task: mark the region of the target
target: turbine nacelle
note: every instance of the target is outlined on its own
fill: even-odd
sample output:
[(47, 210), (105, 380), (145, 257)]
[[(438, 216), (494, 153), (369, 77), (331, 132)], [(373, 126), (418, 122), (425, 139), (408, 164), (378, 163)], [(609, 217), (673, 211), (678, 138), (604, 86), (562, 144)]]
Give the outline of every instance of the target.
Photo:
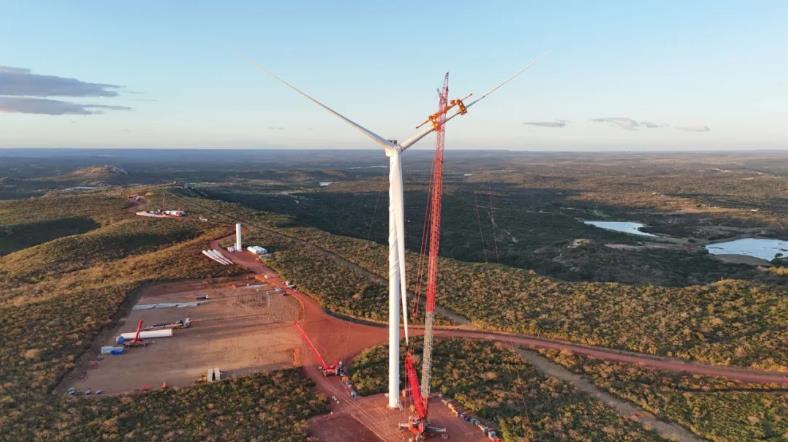
[(384, 147), (384, 151), (387, 157), (391, 157), (394, 153), (400, 153), (403, 149), (397, 144), (397, 140), (386, 140), (391, 143), (390, 146)]

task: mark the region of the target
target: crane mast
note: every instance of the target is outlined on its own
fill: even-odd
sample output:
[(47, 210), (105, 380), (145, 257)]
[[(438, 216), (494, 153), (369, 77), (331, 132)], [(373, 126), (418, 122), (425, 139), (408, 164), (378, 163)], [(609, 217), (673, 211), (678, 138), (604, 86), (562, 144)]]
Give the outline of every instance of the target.
[(429, 435), (440, 434), (447, 436), (446, 429), (429, 425), (428, 416), (432, 361), (434, 314), (436, 301), (440, 242), (441, 214), (443, 187), (443, 175), (445, 124), (448, 119), (447, 114), (452, 107), (459, 106), (458, 114), (466, 114), (466, 107), (461, 99), (448, 100), (448, 73), (446, 73), (442, 87), (438, 90), (439, 104), (438, 110), (417, 127), (430, 123), (437, 136), (428, 209), (425, 215), (428, 219), (427, 234), (425, 240), (428, 244), (427, 279), (425, 301), (425, 319), (424, 338), (420, 384), (412, 353), (408, 351), (405, 358), (406, 374), (414, 411), (407, 424), (400, 424), (400, 428), (406, 428), (416, 435), (416, 440), (422, 440)]
[(434, 126), (436, 134), (436, 147), (433, 163), (432, 186), (430, 195), (429, 246), (426, 293), (425, 300), (425, 322), (421, 380), (421, 396), (425, 401), (429, 402), (431, 376), (435, 299), (437, 291), (438, 265), (438, 259), (440, 244), (441, 214), (443, 183), (443, 171), (445, 128), (446, 114), (448, 110), (448, 82), (449, 74), (447, 73), (444, 78), (443, 86), (439, 90), (439, 111), (431, 116), (430, 121)]

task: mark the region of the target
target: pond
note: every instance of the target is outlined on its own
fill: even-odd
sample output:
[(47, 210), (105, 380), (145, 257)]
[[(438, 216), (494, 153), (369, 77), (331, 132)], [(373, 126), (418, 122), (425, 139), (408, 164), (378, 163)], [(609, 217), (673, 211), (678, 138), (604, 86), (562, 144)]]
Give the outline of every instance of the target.
[(706, 248), (710, 254), (720, 255), (721, 254), (730, 254), (750, 256), (770, 261), (780, 254), (783, 256), (788, 256), (788, 241), (772, 239), (748, 238), (744, 238), (732, 241), (708, 244)]
[(646, 227), (643, 224), (634, 222), (618, 221), (584, 221), (584, 223), (590, 225), (607, 230), (643, 236), (655, 237), (656, 235), (640, 231), (641, 228)]

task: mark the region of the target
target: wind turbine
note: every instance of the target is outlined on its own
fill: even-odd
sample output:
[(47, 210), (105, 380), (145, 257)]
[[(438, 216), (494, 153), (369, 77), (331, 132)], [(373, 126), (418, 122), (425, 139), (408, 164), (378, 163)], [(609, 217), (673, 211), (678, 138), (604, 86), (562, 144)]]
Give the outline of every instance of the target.
[[(432, 132), (436, 131), (436, 124), (424, 124), (409, 138), (401, 142), (391, 139), (387, 139), (371, 131), (341, 114), (272, 72), (256, 62), (251, 62), (270, 76), (360, 131), (383, 149), (389, 160), (389, 278), (388, 282), (389, 294), (389, 312), (388, 331), (389, 343), (388, 403), (388, 408), (399, 408), (400, 378), (400, 344), (399, 324), (400, 312), (400, 302), (402, 306), (403, 326), (406, 342), (408, 342), (407, 291), (404, 234), (404, 205), (401, 154), (410, 147)], [(465, 114), (468, 109), (520, 75), (534, 64), (535, 59), (519, 71), (482, 95), (467, 104), (463, 104), (458, 100), (460, 105), (445, 117), (444, 124), (458, 115)], [(433, 114), (428, 120), (432, 120), (437, 115)]]

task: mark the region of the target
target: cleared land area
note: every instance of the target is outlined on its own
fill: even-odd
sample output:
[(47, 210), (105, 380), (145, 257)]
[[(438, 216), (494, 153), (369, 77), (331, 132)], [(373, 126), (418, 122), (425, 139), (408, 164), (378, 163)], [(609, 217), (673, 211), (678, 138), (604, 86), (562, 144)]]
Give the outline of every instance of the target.
[[(399, 423), (406, 422), (409, 414), (406, 410), (391, 410), (387, 408), (386, 398), (381, 394), (355, 399), (342, 397), (346, 402), (345, 406), (340, 408), (329, 415), (316, 416), (309, 420), (309, 434), (317, 438), (322, 442), (343, 442), (351, 440), (368, 442), (387, 441), (400, 441), (407, 440), (406, 432), (398, 428)], [(430, 402), (430, 420), (434, 425), (446, 428), (451, 440), (473, 442), (490, 441), (487, 437), (474, 426), (452, 415), (448, 408), (437, 398), (432, 398)], [(434, 440), (440, 440), (439, 436)]]
[[(301, 342), (292, 325), (300, 309), (297, 301), (275, 292), (270, 285), (244, 281), (206, 287), (196, 283), (170, 284), (151, 287), (144, 291), (135, 307), (163, 303), (194, 302), (197, 297), (208, 296), (207, 302), (193, 307), (176, 307), (145, 309), (133, 309), (117, 326), (101, 335), (66, 387), (72, 386), (80, 390), (102, 390), (110, 395), (148, 388), (157, 388), (164, 382), (171, 386), (190, 386), (211, 368), (219, 368), (225, 375), (233, 376), (293, 367), (294, 355), (300, 351)], [(127, 348), (125, 353), (117, 356), (105, 355), (98, 361), (96, 350), (103, 345), (114, 345), (114, 337), (122, 333), (135, 331), (138, 320), (143, 320), (143, 326), (180, 320), (187, 317), (191, 319), (192, 327), (174, 330), (173, 337), (147, 340), (151, 343), (144, 347)]]

